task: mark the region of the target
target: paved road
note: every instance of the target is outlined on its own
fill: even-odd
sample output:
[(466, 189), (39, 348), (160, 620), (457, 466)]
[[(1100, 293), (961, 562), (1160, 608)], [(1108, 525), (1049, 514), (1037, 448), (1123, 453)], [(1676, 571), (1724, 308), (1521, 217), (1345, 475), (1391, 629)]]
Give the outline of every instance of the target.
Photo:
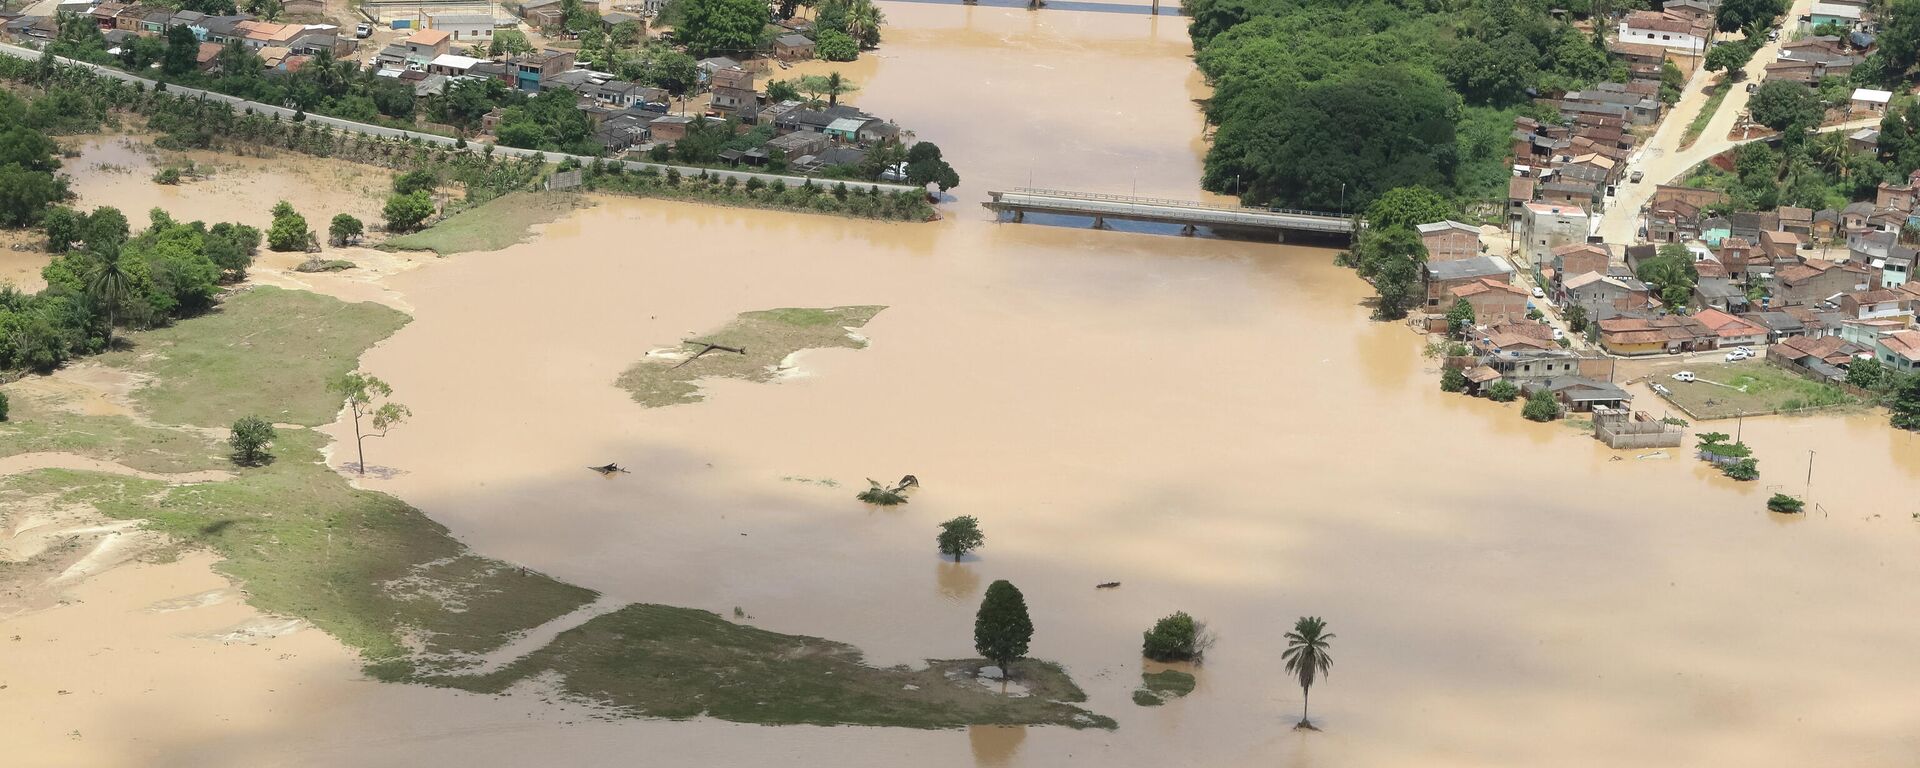
[[(621, 161), (628, 170), (650, 169), (664, 174), (669, 169), (677, 170), (683, 175), (696, 175), (702, 172), (717, 178), (732, 178), (740, 182), (756, 179), (769, 184), (777, 180), (788, 186), (797, 186), (809, 180), (828, 185), (834, 181), (810, 177), (679, 166), (633, 161)], [(308, 113), (306, 122), (371, 136), (395, 139), (419, 139), (425, 142), (453, 148), (457, 140), (449, 137), (390, 128)], [(170, 93), (230, 104), (242, 109), (250, 107), (256, 112), (291, 119), (296, 111), (279, 106), (264, 104), (205, 90), (169, 85)], [(570, 158), (584, 164), (600, 158), (497, 146), (496, 154), (514, 157), (535, 157), (557, 164)], [(57, 60), (63, 64), (85, 68), (103, 76), (127, 82), (144, 83), (150, 88), (155, 82), (117, 69), (68, 59), (62, 57)], [(0, 54), (38, 61), (41, 52), (10, 45), (0, 45)], [(884, 192), (924, 192), (921, 188), (908, 185), (874, 183), (870, 185)], [(481, 151), (481, 146), (469, 143), (468, 151)]]
[[(1715, 74), (1697, 69), (1679, 101), (1667, 114), (1654, 133), (1628, 160), (1624, 179), (1637, 170), (1644, 174), (1644, 182), (1620, 184), (1616, 197), (1608, 206), (1596, 231), (1607, 243), (1624, 244), (1637, 242), (1641, 208), (1649, 201), (1658, 183), (1669, 183), (1706, 159), (1751, 140), (1727, 138), (1751, 99), (1744, 84), (1761, 82), (1766, 64), (1776, 61), (1786, 34), (1779, 41), (1769, 42), (1757, 51), (1744, 71), (1745, 79), (1731, 84), (1731, 89), (1693, 146), (1682, 149), (1678, 146), (1686, 130), (1707, 103), (1707, 88), (1716, 80)], [(1783, 18), (1786, 25), (1797, 24), (1798, 17), (1810, 13), (1814, 0), (1795, 0)], [(1878, 124), (1878, 117), (1865, 121), (1855, 121), (1821, 130), (1849, 130)]]

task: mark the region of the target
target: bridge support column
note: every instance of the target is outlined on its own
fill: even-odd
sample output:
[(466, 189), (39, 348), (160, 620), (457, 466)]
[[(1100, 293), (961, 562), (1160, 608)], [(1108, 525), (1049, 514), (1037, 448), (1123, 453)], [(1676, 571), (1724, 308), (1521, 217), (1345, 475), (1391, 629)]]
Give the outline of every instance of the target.
[(1107, 229), (1103, 216), (1095, 216), (1093, 219), (1093, 228), (1098, 229)]
[(1286, 232), (1282, 229), (1275, 229), (1275, 242), (1280, 243), (1286, 242)]
[(1182, 227), (1181, 234), (1184, 236), (1194, 236), (1197, 232), (1195, 225), (1187, 224)]
[(1020, 223), (1024, 221), (1024, 209), (1015, 209), (1012, 213), (1012, 221), (1015, 223)]

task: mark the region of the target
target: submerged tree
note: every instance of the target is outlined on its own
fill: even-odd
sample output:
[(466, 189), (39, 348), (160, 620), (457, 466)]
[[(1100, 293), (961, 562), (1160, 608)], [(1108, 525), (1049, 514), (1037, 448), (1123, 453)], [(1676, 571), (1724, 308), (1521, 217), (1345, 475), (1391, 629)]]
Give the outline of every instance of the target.
[(1007, 580), (996, 580), (988, 588), (976, 616), (975, 633), (975, 649), (981, 656), (998, 665), (1004, 675), (1011, 677), (1011, 664), (1026, 654), (1034, 630), (1022, 593)]
[(979, 529), (977, 518), (968, 515), (956, 517), (941, 524), (941, 530), (937, 537), (938, 546), (941, 553), (952, 557), (954, 562), (959, 562), (962, 556), (984, 545), (984, 533)]
[(1293, 631), (1286, 634), (1287, 648), (1282, 652), (1286, 670), (1297, 677), (1303, 692), (1303, 715), (1296, 727), (1317, 730), (1310, 721), (1308, 703), (1310, 689), (1319, 677), (1329, 674), (1331, 659), (1328, 651), (1331, 641), (1336, 636), (1325, 632), (1326, 624), (1320, 617), (1309, 617), (1298, 618)]
[[(365, 475), (364, 440), (370, 437), (384, 437), (389, 429), (412, 415), (407, 407), (399, 403), (382, 402), (392, 394), (392, 387), (378, 377), (356, 373), (350, 373), (331, 383), (329, 390), (341, 395), (353, 418), (359, 474)], [(363, 431), (362, 419), (367, 419), (373, 431)]]
[(1149, 630), (1143, 633), (1143, 656), (1156, 661), (1192, 661), (1201, 658), (1212, 643), (1212, 638), (1204, 623), (1181, 611), (1162, 618)]

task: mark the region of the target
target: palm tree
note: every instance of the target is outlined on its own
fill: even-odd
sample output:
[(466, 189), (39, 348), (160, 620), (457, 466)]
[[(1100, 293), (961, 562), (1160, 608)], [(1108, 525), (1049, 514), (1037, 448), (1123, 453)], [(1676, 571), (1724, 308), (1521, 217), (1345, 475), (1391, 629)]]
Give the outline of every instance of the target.
[(86, 283), (86, 293), (96, 306), (104, 307), (107, 317), (106, 348), (111, 349), (113, 345), (113, 333), (118, 305), (128, 296), (128, 277), (120, 262), (116, 246), (104, 245), (92, 253), (97, 262)]
[(1297, 676), (1303, 691), (1303, 715), (1296, 728), (1317, 730), (1308, 719), (1308, 697), (1311, 687), (1319, 677), (1329, 674), (1331, 659), (1328, 653), (1329, 642), (1336, 636), (1324, 632), (1326, 625), (1322, 618), (1309, 616), (1298, 618), (1293, 631), (1284, 635), (1289, 644), (1283, 653), (1286, 671)]
[(867, 48), (869, 36), (878, 28), (881, 22), (880, 12), (870, 0), (855, 0), (848, 9), (843, 30), (862, 48)]

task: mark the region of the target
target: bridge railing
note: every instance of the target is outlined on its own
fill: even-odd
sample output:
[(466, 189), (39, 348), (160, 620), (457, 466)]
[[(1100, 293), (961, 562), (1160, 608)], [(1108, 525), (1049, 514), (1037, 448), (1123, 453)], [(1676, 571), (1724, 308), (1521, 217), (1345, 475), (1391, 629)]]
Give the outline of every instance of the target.
[(1008, 190), (1007, 194), (1023, 194), (1074, 199), (1098, 200), (1102, 201), (1238, 212), (1272, 213), (1342, 219), (1350, 218), (1344, 215), (1329, 212), (1271, 207), (1222, 205), (1193, 201), (1123, 195), (1031, 188), (1016, 188)]

